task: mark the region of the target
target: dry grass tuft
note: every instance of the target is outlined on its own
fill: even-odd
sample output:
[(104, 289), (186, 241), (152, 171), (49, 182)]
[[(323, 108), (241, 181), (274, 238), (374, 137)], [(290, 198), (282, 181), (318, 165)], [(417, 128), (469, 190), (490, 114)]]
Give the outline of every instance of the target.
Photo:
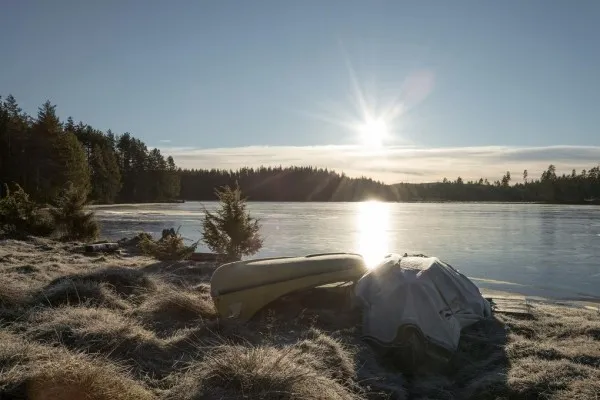
[(202, 325), (204, 320), (209, 319), (215, 319), (217, 315), (212, 299), (200, 293), (186, 292), (172, 288), (167, 288), (146, 300), (138, 309), (138, 314), (147, 326), (149, 326), (160, 335), (171, 334), (179, 329), (195, 326)]
[(354, 353), (352, 352), (338, 340), (331, 337), (316, 329), (310, 329), (307, 335), (307, 338), (295, 344), (295, 348), (304, 354), (312, 356), (307, 358), (313, 368), (317, 370), (326, 371), (330, 372), (332, 378), (345, 383), (350, 382), (356, 378), (356, 372), (354, 360)]
[(142, 385), (131, 378), (124, 369), (97, 358), (93, 358), (80, 354), (69, 353), (63, 349), (52, 348), (27, 342), (16, 336), (0, 331), (0, 398), (18, 398), (36, 400), (56, 399), (65, 400), (87, 399), (94, 400), (147, 400), (154, 399), (156, 397)]
[(55, 307), (63, 305), (79, 305), (98, 306), (123, 309), (127, 308), (127, 304), (121, 299), (117, 295), (108, 284), (91, 281), (87, 281), (68, 279), (62, 279), (48, 286), (41, 291), (34, 299), (34, 304), (54, 306)]
[(56, 285), (66, 278), (75, 282), (92, 282), (109, 285), (114, 292), (123, 297), (129, 297), (144, 294), (150, 291), (156, 290), (156, 283), (142, 271), (131, 268), (112, 267), (98, 270), (85, 274), (79, 274), (73, 275), (63, 278), (59, 278), (53, 281), (49, 286)]
[(0, 276), (0, 308), (11, 308), (26, 305), (29, 300), (30, 296), (28, 288), (23, 282), (6, 276)]
[(551, 398), (576, 399), (576, 392), (580, 392), (583, 386), (588, 393), (600, 394), (600, 374), (598, 370), (579, 364), (563, 360), (549, 361), (532, 357), (517, 360), (510, 370), (508, 382), (511, 394), (523, 398)]
[(109, 358), (129, 365), (139, 374), (154, 376), (159, 376), (169, 371), (172, 364), (170, 350), (165, 342), (160, 340), (151, 332), (144, 329), (133, 319), (109, 309), (77, 307), (65, 307), (61, 308), (43, 310), (32, 314), (27, 321), (16, 325), (21, 328), (27, 338), (46, 343), (65, 346), (71, 350), (102, 354)]
[(295, 347), (278, 348), (265, 346), (252, 348), (240, 346), (221, 346), (206, 356), (203, 362), (192, 366), (188, 374), (182, 378), (178, 386), (173, 390), (171, 398), (200, 399), (239, 398), (242, 394), (246, 398), (277, 399), (357, 399), (362, 398), (352, 389), (331, 378), (336, 372), (328, 369), (318, 369), (324, 367), (324, 363), (315, 363), (307, 358), (315, 357), (301, 352)]
[(568, 339), (553, 341), (548, 339), (535, 341), (515, 339), (507, 348), (507, 352), (510, 358), (513, 359), (532, 357), (550, 361), (555, 360), (567, 360), (574, 363), (586, 365), (596, 368), (600, 368), (600, 343), (597, 341), (584, 336)]

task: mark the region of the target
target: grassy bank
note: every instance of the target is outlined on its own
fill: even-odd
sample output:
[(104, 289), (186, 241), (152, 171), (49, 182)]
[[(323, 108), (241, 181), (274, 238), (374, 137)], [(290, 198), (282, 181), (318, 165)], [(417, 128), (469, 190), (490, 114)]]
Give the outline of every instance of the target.
[(0, 242), (0, 398), (55, 399), (259, 399), (468, 399), (495, 398), (594, 399), (600, 397), (600, 315), (594, 311), (535, 303), (531, 317), (498, 314), (495, 319), (476, 325), (463, 334), (459, 351), (449, 365), (403, 375), (394, 370), (393, 360), (381, 358), (359, 339), (360, 316), (349, 305), (346, 292), (316, 292), (281, 300), (245, 326), (218, 320), (209, 295), (208, 281), (214, 267), (208, 264), (163, 263), (135, 254), (90, 256), (79, 253), (77, 245), (38, 240), (24, 242), (8, 240)]

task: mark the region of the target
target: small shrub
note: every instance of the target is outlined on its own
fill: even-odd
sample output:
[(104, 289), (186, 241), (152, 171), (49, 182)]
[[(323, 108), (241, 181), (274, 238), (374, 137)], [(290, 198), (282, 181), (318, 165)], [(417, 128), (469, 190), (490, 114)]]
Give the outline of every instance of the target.
[(140, 236), (139, 246), (143, 253), (162, 261), (177, 261), (187, 259), (193, 254), (197, 246), (197, 242), (189, 246), (185, 245), (183, 237), (179, 234), (179, 230), (175, 231), (173, 229), (169, 230), (164, 230), (161, 239), (154, 241), (149, 235)]
[(54, 220), (52, 216), (48, 210), (36, 210), (34, 213), (32, 222), (29, 229), (31, 235), (41, 237), (47, 237), (52, 235), (56, 230), (56, 225)]
[(12, 192), (7, 185), (4, 185), (4, 191), (7, 195), (0, 200), (0, 229), (6, 234), (12, 237), (23, 237), (28, 235), (41, 236), (50, 236), (55, 230), (55, 225), (53, 220), (49, 214), (42, 211), (40, 206), (30, 199), (29, 195), (16, 183)]
[(226, 254), (230, 260), (238, 260), (244, 255), (252, 255), (258, 252), (263, 245), (263, 241), (259, 233), (260, 227), (258, 220), (251, 217), (246, 209), (246, 200), (242, 196), (241, 190), (238, 184), (233, 188), (227, 186), (215, 192), (221, 204), (221, 208), (214, 214), (205, 210), (205, 217), (203, 223), (203, 240), (209, 249), (220, 254)]
[(61, 239), (66, 240), (76, 240), (89, 241), (97, 238), (99, 231), (99, 225), (95, 219), (94, 212), (85, 212), (85, 205), (87, 196), (85, 192), (76, 188), (70, 182), (56, 200), (56, 206), (50, 210), (58, 229), (61, 233)]

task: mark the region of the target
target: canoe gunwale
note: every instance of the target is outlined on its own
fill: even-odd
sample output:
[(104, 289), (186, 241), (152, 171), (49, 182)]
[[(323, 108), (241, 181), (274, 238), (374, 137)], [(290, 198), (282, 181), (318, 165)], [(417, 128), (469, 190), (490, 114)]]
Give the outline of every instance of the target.
[[(301, 279), (313, 276), (317, 276), (329, 273), (338, 273), (346, 271), (361, 271), (364, 275), (368, 270), (364, 264), (364, 258), (360, 254), (344, 252), (331, 252), (327, 253), (319, 253), (296, 257), (274, 257), (243, 261), (240, 261), (222, 265), (214, 272), (211, 278), (211, 295), (216, 296), (230, 294), (235, 292), (253, 289), (263, 286), (271, 285), (297, 279)], [(216, 276), (222, 279), (221, 272), (226, 278), (229, 273), (231, 276), (235, 276), (237, 267), (248, 268), (256, 268), (258, 272), (263, 266), (252, 264), (267, 261), (273, 261), (280, 260), (285, 263), (286, 261), (295, 260), (302, 262), (312, 261), (315, 257), (326, 257), (328, 256), (347, 256), (347, 259), (336, 258), (329, 261), (337, 263), (323, 271), (313, 269), (297, 275), (281, 277), (268, 278), (261, 281), (229, 288), (214, 288), (212, 283)], [(293, 268), (302, 271), (303, 267), (298, 265), (290, 267), (282, 265), (281, 268)], [(322, 262), (327, 260), (319, 260)]]
[[(292, 278), (285, 279), (281, 279), (269, 281), (265, 281), (258, 284), (241, 287), (229, 290), (225, 290), (221, 291), (217, 290), (211, 290), (211, 294), (215, 297), (233, 294), (231, 293), (241, 292), (258, 288), (264, 286), (268, 286), (275, 285), (279, 283), (287, 282), (302, 279), (309, 277), (317, 277), (331, 274), (336, 273), (348, 271), (352, 271), (354, 268), (341, 268), (337, 269), (319, 273), (309, 273), (304, 275), (296, 276)], [(335, 283), (334, 281), (329, 283)]]

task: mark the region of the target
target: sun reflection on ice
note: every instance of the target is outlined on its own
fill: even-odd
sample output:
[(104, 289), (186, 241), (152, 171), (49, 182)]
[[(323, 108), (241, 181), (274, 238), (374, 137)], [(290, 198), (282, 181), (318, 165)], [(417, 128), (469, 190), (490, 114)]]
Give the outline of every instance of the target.
[(366, 264), (370, 268), (374, 267), (384, 256), (390, 252), (389, 247), (389, 242), (390, 204), (376, 201), (366, 201), (368, 202), (357, 203), (357, 217), (356, 221), (357, 227), (357, 252), (361, 254), (365, 259)]

